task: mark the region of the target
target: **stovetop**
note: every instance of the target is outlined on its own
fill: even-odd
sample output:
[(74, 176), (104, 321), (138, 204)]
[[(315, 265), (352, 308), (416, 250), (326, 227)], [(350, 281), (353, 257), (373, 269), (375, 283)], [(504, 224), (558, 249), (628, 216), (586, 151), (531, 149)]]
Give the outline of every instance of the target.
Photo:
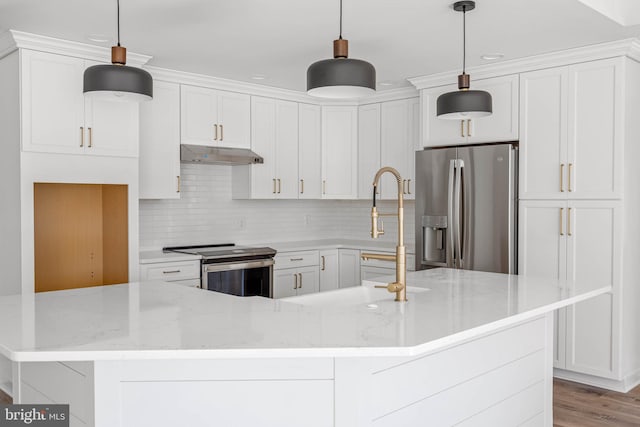
[(210, 260), (232, 258), (252, 259), (267, 258), (273, 257), (277, 251), (268, 247), (237, 246), (232, 243), (225, 243), (223, 244), (213, 244), (189, 246), (169, 247), (162, 248), (164, 252), (174, 252), (198, 255), (202, 256), (203, 260)]

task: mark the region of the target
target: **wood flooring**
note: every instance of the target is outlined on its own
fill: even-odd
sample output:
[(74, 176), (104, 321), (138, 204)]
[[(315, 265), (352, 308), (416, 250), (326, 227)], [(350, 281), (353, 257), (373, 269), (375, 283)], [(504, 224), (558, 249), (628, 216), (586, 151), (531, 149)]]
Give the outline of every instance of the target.
[[(626, 394), (618, 393), (581, 384), (555, 379), (554, 384), (554, 427), (640, 427), (640, 386)], [(9, 404), (13, 401), (9, 396), (0, 391), (0, 404)]]

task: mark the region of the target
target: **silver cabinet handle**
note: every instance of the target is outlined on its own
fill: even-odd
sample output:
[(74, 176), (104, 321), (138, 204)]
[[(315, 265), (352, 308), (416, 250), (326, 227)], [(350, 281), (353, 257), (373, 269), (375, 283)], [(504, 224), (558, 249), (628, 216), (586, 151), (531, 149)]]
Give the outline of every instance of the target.
[(280, 194), (281, 192), (281, 179), (277, 179), (278, 185), (278, 189), (277, 193)]
[(301, 261), (305, 258), (290, 258), (290, 261)]
[(276, 180), (274, 177), (273, 182), (273, 189), (272, 193), (275, 194), (276, 194)]
[(81, 135), (80, 142), (80, 147), (84, 147), (84, 127), (81, 126), (80, 129), (80, 137)]
[(163, 271), (163, 274), (172, 274), (179, 273), (182, 271), (180, 270), (169, 270), (167, 271)]
[(295, 272), (294, 275), (294, 289), (298, 289), (298, 276)]
[(300, 194), (303, 194), (304, 192), (304, 181), (305, 180), (301, 179), (300, 180), (301, 187)]
[(177, 180), (177, 188), (176, 192), (179, 193), (180, 193), (181, 189), (181, 178), (178, 174), (178, 176), (176, 176)]
[(560, 166), (560, 192), (564, 192), (564, 163), (561, 163)]
[(560, 208), (560, 236), (564, 236), (563, 221), (563, 214), (564, 208)]
[(223, 126), (222, 124), (218, 126), (220, 126), (220, 141), (223, 141), (224, 135), (223, 130)]
[(321, 269), (323, 271), (325, 271), (325, 256), (321, 256), (321, 264), (322, 262)]
[(411, 193), (412, 195), (410, 188), (411, 183), (411, 179), (408, 179), (407, 182), (407, 186), (408, 192), (406, 193), (410, 195)]
[(572, 186), (571, 182), (572, 178), (572, 169), (573, 165), (574, 164), (570, 163), (568, 165), (568, 191), (571, 192), (572, 192)]
[(303, 282), (303, 278), (302, 273), (298, 273), (299, 277), (299, 289), (303, 288), (302, 287)]
[(214, 124), (214, 141), (217, 141), (218, 139), (218, 125), (216, 124)]
[(91, 148), (92, 146), (92, 127), (88, 127), (89, 139), (88, 147)]

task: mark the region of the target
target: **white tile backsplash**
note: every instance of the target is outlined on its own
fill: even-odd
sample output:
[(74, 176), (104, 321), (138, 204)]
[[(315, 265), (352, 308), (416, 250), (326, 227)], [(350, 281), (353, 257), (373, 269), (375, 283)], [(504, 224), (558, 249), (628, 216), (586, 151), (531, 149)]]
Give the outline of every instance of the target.
[[(181, 181), (182, 187), (181, 200), (141, 200), (139, 208), (140, 216), (140, 250), (158, 249), (164, 246), (226, 242), (245, 244), (338, 238), (357, 239), (369, 239), (371, 202), (367, 200), (357, 201), (311, 200), (231, 200), (231, 166), (181, 164)], [(413, 242), (414, 203), (408, 200), (405, 204), (405, 239), (407, 243)], [(396, 240), (397, 221), (392, 217), (384, 219), (386, 234), (380, 239), (392, 242)], [(379, 203), (380, 211), (394, 211), (396, 204), (392, 200)]]

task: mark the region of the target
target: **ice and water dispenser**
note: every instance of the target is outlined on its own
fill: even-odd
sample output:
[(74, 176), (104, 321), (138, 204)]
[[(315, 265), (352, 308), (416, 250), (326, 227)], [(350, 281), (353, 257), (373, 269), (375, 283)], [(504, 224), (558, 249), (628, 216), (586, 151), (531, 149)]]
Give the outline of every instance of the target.
[(438, 264), (446, 264), (446, 255), (447, 223), (447, 216), (422, 216), (423, 250), (423, 264), (429, 265)]

